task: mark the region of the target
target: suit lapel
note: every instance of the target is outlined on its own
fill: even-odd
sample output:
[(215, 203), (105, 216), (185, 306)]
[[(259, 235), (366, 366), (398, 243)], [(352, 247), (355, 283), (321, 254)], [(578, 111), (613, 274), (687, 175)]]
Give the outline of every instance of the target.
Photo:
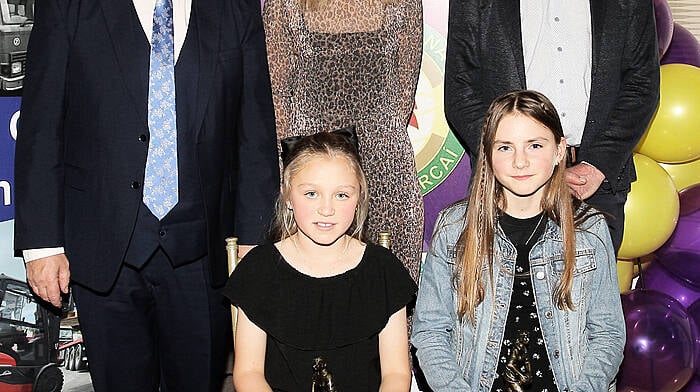
[(504, 48), (512, 57), (520, 84), (520, 88), (526, 88), (526, 80), (524, 67), (524, 63), (520, 14), (520, 1), (505, 0), (498, 3), (498, 5), (492, 5), (492, 12), (497, 12), (499, 17), (500, 25), (504, 36), (509, 45), (509, 48)]
[(142, 120), (147, 125), (147, 109), (145, 104), (148, 94), (148, 72), (150, 57), (150, 45), (144, 33), (132, 1), (100, 0), (117, 62), (125, 84), (135, 106), (135, 112)]
[(187, 28), (186, 36), (176, 63), (175, 70), (177, 118), (178, 133), (189, 140), (194, 140), (193, 121), (196, 110), (198, 78), (199, 78), (199, 33), (193, 3)]
[(224, 11), (220, 9), (221, 1), (215, 1), (193, 0), (192, 9), (194, 16), (191, 22), (197, 23), (199, 57), (198, 76), (196, 110), (193, 119), (193, 129), (199, 134), (200, 125), (203, 120), (212, 84), (219, 51), (220, 27), (222, 11)]
[[(606, 14), (606, 2), (610, 0), (590, 0), (591, 26), (591, 83), (590, 87), (591, 97), (594, 97), (596, 91), (606, 91), (607, 86), (600, 86), (598, 85), (603, 78), (598, 77), (597, 70), (600, 57), (604, 49), (603, 44), (603, 37)], [(595, 100), (591, 99), (588, 104), (586, 121), (584, 129), (584, 135), (591, 124), (590, 119), (595, 115), (596, 105)]]
[[(591, 38), (592, 42), (591, 55), (592, 53), (591, 76), (594, 80), (596, 74), (598, 62), (603, 50), (603, 36), (606, 14), (606, 2), (610, 0), (590, 0), (591, 24), (592, 34)], [(594, 83), (593, 79), (592, 84)]]

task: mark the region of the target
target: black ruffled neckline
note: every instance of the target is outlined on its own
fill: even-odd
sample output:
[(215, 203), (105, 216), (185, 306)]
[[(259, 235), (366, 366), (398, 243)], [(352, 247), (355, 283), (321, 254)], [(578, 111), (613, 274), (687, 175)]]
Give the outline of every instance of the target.
[(224, 294), (237, 306), (241, 307), (248, 318), (280, 344), (300, 350), (333, 350), (375, 338), (384, 327), (391, 315), (410, 302), (416, 290), (415, 284), (399, 261), (387, 250), (376, 245), (367, 244), (360, 262), (353, 268), (335, 276), (316, 278), (298, 271), (289, 264), (272, 243), (255, 247), (241, 262), (224, 289)]

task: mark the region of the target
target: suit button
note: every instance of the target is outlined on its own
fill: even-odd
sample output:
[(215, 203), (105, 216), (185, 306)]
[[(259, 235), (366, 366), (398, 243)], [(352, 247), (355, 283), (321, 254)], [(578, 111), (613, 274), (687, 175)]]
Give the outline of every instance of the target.
[(146, 134), (142, 134), (138, 136), (138, 140), (142, 142), (146, 142), (148, 140), (148, 136)]
[(140, 187), (140, 183), (137, 181), (132, 181), (131, 184), (131, 188), (134, 189), (138, 189)]
[(159, 232), (159, 236), (161, 237), (165, 237), (167, 233), (166, 230), (161, 228)]

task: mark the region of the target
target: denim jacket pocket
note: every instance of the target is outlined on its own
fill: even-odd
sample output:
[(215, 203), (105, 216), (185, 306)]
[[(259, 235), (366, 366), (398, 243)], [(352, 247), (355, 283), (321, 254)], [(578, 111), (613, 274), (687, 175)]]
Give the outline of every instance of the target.
[[(576, 261), (571, 292), (572, 302), (577, 309), (582, 306), (586, 308), (584, 301), (588, 296), (588, 292), (590, 287), (590, 281), (597, 266), (595, 256), (596, 250), (592, 248), (576, 249)], [(555, 277), (560, 278), (563, 274), (565, 265), (562, 254), (553, 257), (552, 266)]]
[(462, 247), (454, 244), (448, 244), (447, 247), (447, 260), (446, 260), (448, 264), (455, 265), (458, 252), (458, 250)]

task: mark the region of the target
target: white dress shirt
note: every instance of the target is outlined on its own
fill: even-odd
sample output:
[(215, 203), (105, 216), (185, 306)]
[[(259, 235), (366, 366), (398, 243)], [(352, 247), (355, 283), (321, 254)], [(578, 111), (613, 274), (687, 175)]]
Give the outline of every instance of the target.
[(590, 94), (591, 78), (592, 45), (590, 4), (588, 0), (520, 0), (520, 7), (523, 53), (527, 88), (545, 94), (553, 103), (559, 114), (568, 145), (580, 145), (586, 119)]

